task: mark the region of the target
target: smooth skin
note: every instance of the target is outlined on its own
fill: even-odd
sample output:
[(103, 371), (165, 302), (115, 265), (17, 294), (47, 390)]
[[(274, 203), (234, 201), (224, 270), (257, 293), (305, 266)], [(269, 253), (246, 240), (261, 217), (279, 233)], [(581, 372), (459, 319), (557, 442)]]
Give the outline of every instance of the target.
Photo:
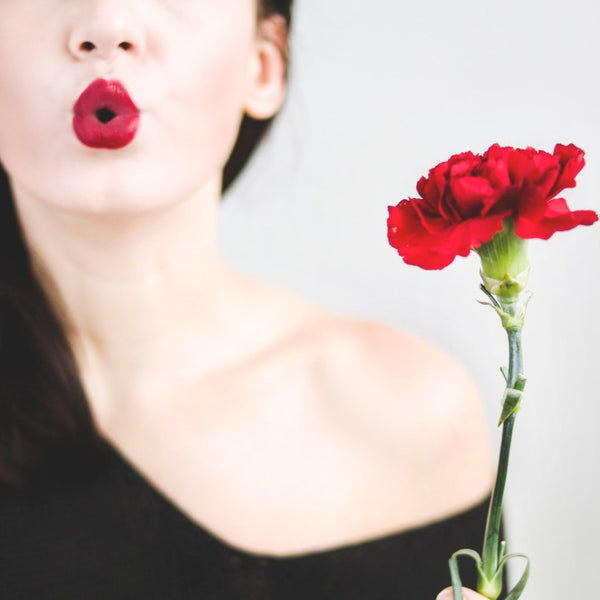
[[(222, 172), (244, 113), (260, 119), (277, 113), (285, 97), (285, 25), (279, 16), (257, 23), (255, 0), (0, 0), (0, 159), (9, 176), (17, 210), (37, 275), (63, 320), (98, 428), (149, 481), (192, 519), (231, 544), (245, 550), (283, 556), (367, 540), (446, 517), (477, 504), (491, 491), (493, 469), (485, 418), (477, 390), (461, 366), (443, 352), (387, 325), (334, 315), (271, 284), (249, 278), (226, 265), (217, 254), (216, 234)], [(142, 112), (139, 131), (131, 145), (119, 150), (90, 149), (77, 140), (71, 126), (73, 104), (85, 87), (97, 77), (120, 79)]]

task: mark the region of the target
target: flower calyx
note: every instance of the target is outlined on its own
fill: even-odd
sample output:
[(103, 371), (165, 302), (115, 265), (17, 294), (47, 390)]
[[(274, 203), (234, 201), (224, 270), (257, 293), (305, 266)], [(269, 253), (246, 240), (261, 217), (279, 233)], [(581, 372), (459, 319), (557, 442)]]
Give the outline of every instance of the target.
[(486, 276), (482, 268), (480, 272), (481, 277), (485, 287), (492, 295), (503, 297), (514, 297), (524, 290), (527, 284), (529, 275), (529, 267), (525, 270), (514, 276), (507, 272), (502, 279), (497, 279), (492, 277)]
[(500, 303), (514, 304), (520, 294), (527, 286), (530, 268), (527, 250), (527, 240), (521, 238), (516, 235), (514, 222), (512, 218), (507, 218), (503, 223), (503, 228), (494, 235), (489, 242), (483, 244), (475, 250), (480, 257), (482, 267), (480, 273), (485, 289), (492, 295), (497, 297)]
[(492, 302), (477, 301), (481, 304), (492, 307), (500, 317), (504, 329), (508, 331), (523, 328), (527, 306), (533, 294), (529, 291), (522, 292), (514, 298), (509, 299), (494, 296), (483, 284), (480, 288)]

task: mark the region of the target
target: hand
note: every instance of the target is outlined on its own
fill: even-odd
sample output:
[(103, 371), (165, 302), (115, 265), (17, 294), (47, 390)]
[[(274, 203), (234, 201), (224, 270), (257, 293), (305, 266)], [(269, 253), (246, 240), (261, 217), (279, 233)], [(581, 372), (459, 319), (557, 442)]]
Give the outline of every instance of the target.
[[(488, 600), (487, 598), (467, 588), (463, 588), (463, 592), (464, 600)], [(437, 596), (436, 600), (453, 600), (453, 596), (452, 587), (447, 587)]]

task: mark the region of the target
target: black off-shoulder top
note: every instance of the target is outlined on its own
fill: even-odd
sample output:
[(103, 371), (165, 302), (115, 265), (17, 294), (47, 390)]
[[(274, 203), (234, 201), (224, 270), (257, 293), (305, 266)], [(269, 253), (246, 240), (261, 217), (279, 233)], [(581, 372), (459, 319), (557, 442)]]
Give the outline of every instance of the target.
[[(293, 556), (275, 557), (250, 553), (230, 545), (190, 519), (146, 480), (115, 448), (111, 448), (102, 468), (86, 479), (18, 489), (0, 486), (0, 599), (5, 600), (391, 600), (434, 600), (439, 591), (450, 584), (447, 560), (456, 549), (467, 547), (480, 550), (489, 499), (449, 518), (364, 542)], [(474, 570), (465, 568), (464, 584), (474, 588)]]

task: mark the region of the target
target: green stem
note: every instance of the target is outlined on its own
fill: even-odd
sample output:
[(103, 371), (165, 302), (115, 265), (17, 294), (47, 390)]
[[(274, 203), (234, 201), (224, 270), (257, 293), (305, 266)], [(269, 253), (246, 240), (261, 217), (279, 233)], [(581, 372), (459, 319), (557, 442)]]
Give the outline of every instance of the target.
[[(487, 517), (482, 556), (482, 570), (488, 582), (492, 582), (496, 573), (501, 559), (499, 534), (502, 511), (502, 505), (508, 467), (510, 448), (514, 423), (516, 415), (512, 414), (503, 424), (502, 437), (497, 474), (494, 484)], [(507, 386), (513, 389), (522, 370), (521, 339), (521, 326), (507, 329), (509, 345), (509, 366)], [(485, 582), (480, 580), (478, 587), (480, 593), (487, 592), (492, 594), (488, 597), (497, 598), (501, 589), (494, 585), (492, 591)]]

